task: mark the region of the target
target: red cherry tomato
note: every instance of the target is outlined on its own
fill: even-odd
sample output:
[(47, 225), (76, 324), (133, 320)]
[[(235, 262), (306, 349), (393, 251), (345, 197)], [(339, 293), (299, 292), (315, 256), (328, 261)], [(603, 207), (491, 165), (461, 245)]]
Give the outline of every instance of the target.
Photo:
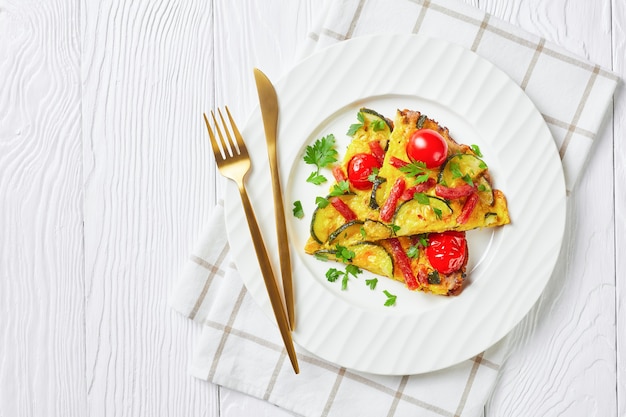
[(425, 164), (427, 168), (433, 168), (438, 167), (446, 160), (448, 149), (447, 143), (443, 137), (436, 131), (429, 129), (421, 129), (414, 132), (409, 139), (406, 147), (406, 151), (409, 158), (413, 162), (421, 161)]
[(381, 165), (377, 158), (371, 154), (361, 153), (353, 156), (349, 162), (347, 170), (348, 172), (348, 179), (353, 187), (360, 190), (364, 190), (372, 188), (372, 182), (368, 180), (368, 177), (372, 172), (374, 168), (380, 168)]
[(441, 233), (431, 233), (428, 238), (429, 243), (426, 249), (426, 254), (431, 265), (439, 272), (443, 274), (449, 274), (462, 268), (465, 264), (467, 260), (467, 243), (463, 232), (448, 231)]

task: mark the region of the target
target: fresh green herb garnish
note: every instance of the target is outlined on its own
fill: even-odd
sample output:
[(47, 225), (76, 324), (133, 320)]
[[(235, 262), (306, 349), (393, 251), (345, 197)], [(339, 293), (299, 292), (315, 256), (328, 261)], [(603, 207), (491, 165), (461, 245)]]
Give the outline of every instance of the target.
[(349, 129), (347, 133), (348, 136), (354, 136), (355, 133), (362, 127), (363, 127), (364, 123), (365, 122), (363, 113), (360, 110), (357, 114), (357, 118), (359, 121), (359, 123), (352, 124)]
[(362, 225), (360, 228), (360, 233), (363, 239), (365, 239), (367, 237), (365, 229)]
[(385, 290), (382, 292), (386, 295), (387, 299), (384, 304), (386, 306), (391, 306), (395, 305), (397, 297), (397, 296), (390, 293), (389, 291)]
[(407, 249), (406, 253), (408, 257), (413, 259), (418, 257), (419, 251), (419, 250), (417, 246), (411, 246)]
[(383, 130), (386, 128), (386, 124), (383, 120), (379, 119), (378, 119), (371, 121), (370, 125), (372, 128), (374, 132)]
[(433, 211), (435, 214), (437, 218), (437, 219), (441, 220), (442, 218), (442, 210), (438, 208), (434, 207), (432, 207)]
[(301, 219), (304, 217), (304, 213), (302, 205), (300, 201), (298, 200), (293, 203), (293, 214), (296, 218)]
[(355, 255), (355, 252), (350, 250), (346, 247), (339, 244), (337, 244), (335, 248), (336, 248), (336, 253), (335, 255), (337, 259), (345, 263), (347, 263), (351, 262)]
[(401, 228), (400, 226), (393, 224), (391, 224), (389, 225), (391, 229), (393, 234), (395, 235)]
[(408, 163), (398, 169), (409, 176), (416, 177), (416, 183), (422, 183), (427, 181), (429, 177), (428, 173), (426, 170), (426, 165), (420, 161)]
[(477, 190), (482, 192), (487, 191), (487, 187), (483, 184), (479, 184), (477, 188)]
[(335, 268), (331, 268), (325, 273), (326, 277), (329, 282), (334, 282), (343, 274), (345, 274), (341, 271), (340, 271)]
[(332, 189), (329, 195), (332, 196), (339, 196), (345, 194), (350, 191), (349, 190), (350, 186), (348, 180), (343, 180), (345, 181), (341, 181), (336, 184), (334, 184)]
[(367, 180), (373, 183), (374, 183), (377, 181), (378, 177), (379, 169), (375, 167), (371, 170), (373, 171), (369, 174)]
[(320, 173), (320, 169), (338, 161), (338, 153), (335, 148), (335, 138), (333, 134), (330, 134), (317, 140), (313, 144), (306, 147), (304, 158), (305, 163), (316, 166), (318, 168), (309, 177), (306, 181), (318, 185), (328, 180)]
[(466, 174), (462, 176), (462, 180), (471, 186), (473, 186), (473, 182), (469, 174)]
[(452, 174), (452, 178), (455, 179), (463, 177), (463, 175), (460, 169), (460, 167), (458, 163), (454, 162), (450, 162), (450, 171)]
[(483, 156), (480, 149), (478, 145), (474, 144), (473, 143), (470, 147), (474, 152), (477, 156), (482, 158)]
[(483, 170), (488, 168), (487, 164), (483, 161), (481, 160), (479, 164), (479, 168), (483, 169)]
[(441, 283), (440, 278), (439, 272), (436, 270), (434, 270), (428, 274), (428, 280), (429, 284), (434, 284), (436, 285)]
[(417, 201), (419, 203), (423, 205), (429, 205), (430, 203), (430, 199), (426, 194), (422, 193), (415, 193), (413, 199)]
[(424, 248), (428, 246), (428, 234), (422, 234), (418, 235), (419, 244)]
[(377, 278), (374, 278), (370, 279), (366, 279), (365, 284), (370, 287), (371, 290), (374, 290), (377, 284), (378, 280)]
[(319, 185), (327, 181), (327, 178), (323, 175), (318, 172), (312, 172), (309, 176), (306, 181), (310, 183), (312, 183), (316, 185)]
[(315, 202), (317, 206), (317, 207), (322, 208), (326, 208), (324, 207), (328, 206), (329, 202), (326, 198), (319, 196), (317, 197), (316, 198)]
[(362, 273), (363, 271), (355, 265), (351, 264), (347, 265), (346, 266), (346, 275), (352, 275), (356, 278), (358, 274)]

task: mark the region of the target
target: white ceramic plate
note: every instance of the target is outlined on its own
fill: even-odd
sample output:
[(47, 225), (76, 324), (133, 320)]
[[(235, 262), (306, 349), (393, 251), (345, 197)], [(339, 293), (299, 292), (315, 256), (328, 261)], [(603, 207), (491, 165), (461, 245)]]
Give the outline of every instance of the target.
[[(306, 59), (276, 84), (280, 108), (279, 133), (279, 156), (294, 275), (297, 323), (294, 338), (297, 344), (325, 360), (355, 370), (386, 375), (417, 374), (447, 367), (476, 355), (497, 342), (523, 318), (540, 295), (550, 277), (560, 249), (565, 223), (565, 187), (561, 164), (555, 144), (544, 121), (524, 92), (501, 71), (469, 50), (443, 41), (416, 35), (399, 35), (358, 38), (338, 44)], [(305, 147), (321, 136), (332, 132), (340, 143), (338, 150), (342, 154), (349, 140), (345, 133), (362, 105), (393, 118), (396, 110), (406, 108), (421, 111), (448, 127), (457, 142), (479, 145), (490, 168), (495, 187), (503, 190), (508, 199), (512, 224), (500, 228), (468, 232), (470, 255), (468, 283), (458, 297), (443, 297), (407, 291), (401, 283), (380, 277), (375, 291), (364, 284), (373, 275), (365, 273), (349, 282), (348, 290), (342, 292), (340, 282), (329, 283), (324, 272), (335, 264), (322, 262), (303, 253), (316, 195), (327, 195), (328, 185), (314, 186), (304, 181), (313, 168), (302, 161)], [(242, 132), (253, 158), (253, 170), (246, 184), (269, 248), (277, 248), (267, 155), (260, 111), (257, 107)], [(274, 320), (236, 188), (231, 183), (226, 200), (226, 223), (234, 259), (252, 297), (269, 317)], [(290, 214), (295, 200), (302, 202), (306, 216), (301, 221)], [(384, 289), (398, 296), (396, 306), (385, 307)], [(276, 249), (271, 250), (275, 270), (279, 270)]]

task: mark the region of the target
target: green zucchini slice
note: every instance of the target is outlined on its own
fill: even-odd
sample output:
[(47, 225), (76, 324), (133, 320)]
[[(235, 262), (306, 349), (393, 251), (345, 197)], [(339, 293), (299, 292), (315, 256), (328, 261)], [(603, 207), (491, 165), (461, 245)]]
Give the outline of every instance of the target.
[[(347, 249), (353, 251), (355, 255), (352, 260), (353, 264), (361, 268), (382, 276), (393, 278), (394, 265), (393, 258), (385, 248), (378, 244), (373, 242), (361, 242), (356, 244), (347, 246)], [(336, 250), (320, 250), (314, 253), (315, 256), (323, 257), (329, 260), (336, 260)]]
[(328, 238), (328, 242), (332, 244), (340, 244), (345, 246), (346, 244), (355, 242), (363, 240), (363, 237), (361, 233), (361, 228), (363, 227), (364, 221), (354, 220), (346, 223), (342, 225), (331, 233)]
[(448, 158), (441, 168), (438, 178), (438, 182), (448, 187), (456, 187), (471, 180), (472, 182), (479, 178), (487, 170), (487, 166), (481, 159), (474, 155), (470, 154), (454, 154)]
[(409, 200), (401, 204), (397, 209), (393, 218), (393, 222), (400, 230), (405, 229), (412, 230), (419, 229), (420, 225), (432, 223), (442, 220), (451, 215), (453, 211), (447, 202), (440, 198), (432, 196), (428, 196), (428, 204), (424, 204), (416, 200)]
[[(318, 243), (323, 244), (329, 240), (330, 235), (345, 223), (345, 220), (330, 203), (328, 205), (322, 208), (317, 206), (312, 215), (310, 230), (311, 237)], [(350, 201), (354, 196), (353, 194), (346, 194), (339, 197), (348, 205)]]

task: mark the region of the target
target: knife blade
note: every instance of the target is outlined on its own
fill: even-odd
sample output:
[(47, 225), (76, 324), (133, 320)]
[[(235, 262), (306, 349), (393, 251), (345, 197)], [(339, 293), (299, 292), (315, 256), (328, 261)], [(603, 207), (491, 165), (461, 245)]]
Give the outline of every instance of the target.
[(280, 266), (287, 313), (291, 329), (294, 330), (295, 326), (294, 298), (293, 291), (292, 273), (288, 240), (287, 236), (285, 214), (281, 189), (277, 153), (277, 130), (279, 110), (277, 94), (269, 78), (259, 69), (255, 68), (254, 73), (264, 127), (270, 167), (273, 194)]

